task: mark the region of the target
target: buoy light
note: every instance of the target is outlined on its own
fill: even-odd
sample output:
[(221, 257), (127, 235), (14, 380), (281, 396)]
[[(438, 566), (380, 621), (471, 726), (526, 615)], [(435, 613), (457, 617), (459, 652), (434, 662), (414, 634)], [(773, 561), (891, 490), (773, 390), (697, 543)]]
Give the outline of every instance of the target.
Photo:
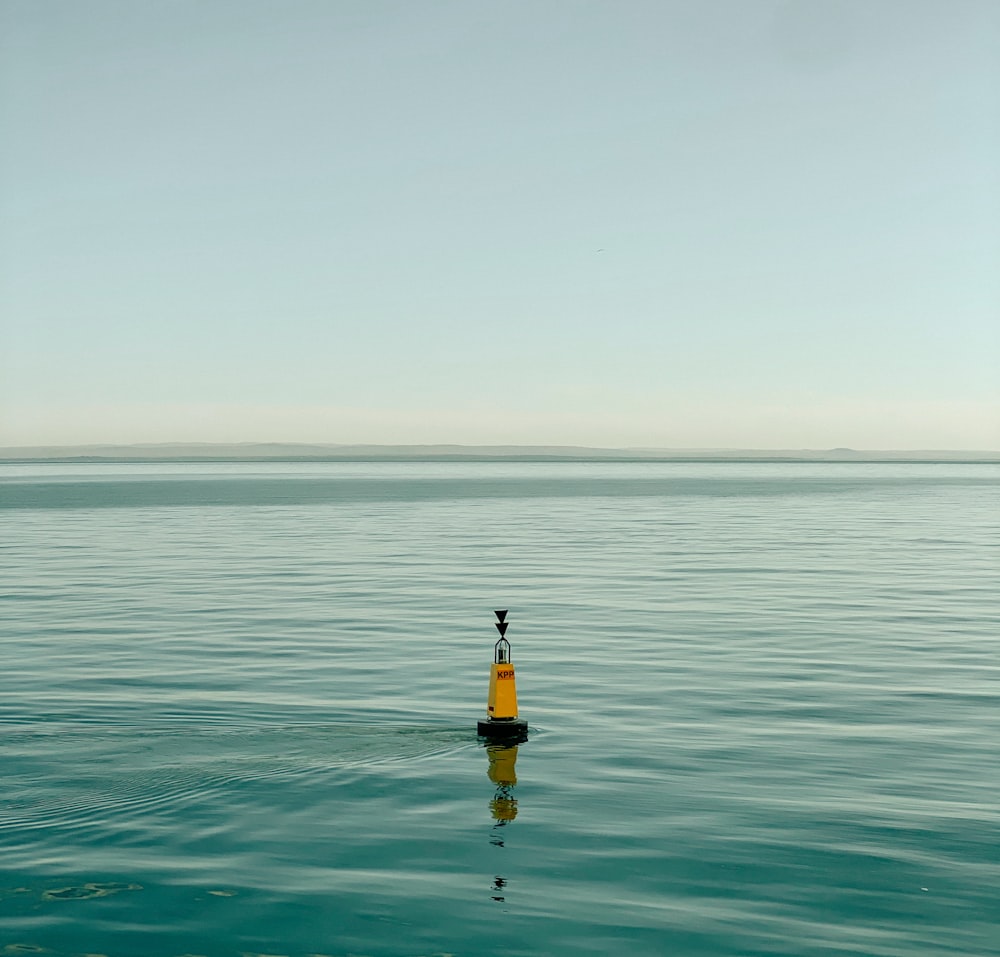
[(511, 660), (510, 644), (505, 635), (509, 624), (506, 620), (507, 610), (496, 610), (495, 614), (498, 620), (494, 623), (501, 636), (495, 645), (493, 663), (491, 667), (486, 720), (477, 721), (478, 735), (494, 738), (519, 736), (527, 732), (527, 721), (518, 717), (518, 712), (514, 666)]

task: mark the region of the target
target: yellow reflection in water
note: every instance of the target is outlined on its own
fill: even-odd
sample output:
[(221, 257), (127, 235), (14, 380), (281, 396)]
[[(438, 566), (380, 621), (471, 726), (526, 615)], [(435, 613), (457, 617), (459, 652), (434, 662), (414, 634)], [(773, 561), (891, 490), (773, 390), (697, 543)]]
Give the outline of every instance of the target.
[(489, 761), (488, 777), (498, 787), (490, 804), (492, 816), (498, 822), (505, 823), (514, 820), (517, 814), (517, 801), (513, 794), (513, 789), (517, 782), (515, 765), (518, 751), (518, 745), (490, 745), (486, 748)]
[[(502, 829), (510, 825), (515, 819), (518, 813), (518, 803), (513, 791), (517, 784), (516, 763), (519, 744), (509, 740), (486, 745), (488, 764), (487, 772), (489, 780), (495, 785), (495, 791), (489, 806), (494, 823), (490, 843), (501, 850), (505, 845)], [(490, 896), (495, 902), (505, 903), (505, 889), (508, 884), (507, 878), (499, 874), (493, 877)], [(526, 738), (521, 738), (518, 743), (523, 743)]]

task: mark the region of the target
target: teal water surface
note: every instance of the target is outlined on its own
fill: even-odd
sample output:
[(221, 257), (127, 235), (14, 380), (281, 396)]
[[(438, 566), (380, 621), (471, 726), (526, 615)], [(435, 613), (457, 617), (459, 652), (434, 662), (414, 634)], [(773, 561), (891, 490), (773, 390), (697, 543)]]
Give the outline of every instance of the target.
[[(0, 953), (234, 957), (249, 954), (394, 957), (500, 955), (1000, 955), (1000, 466), (989, 464), (420, 463), (0, 465)], [(495, 608), (507, 608), (521, 707), (533, 730), (519, 747), (487, 749), (474, 733), (485, 704)]]

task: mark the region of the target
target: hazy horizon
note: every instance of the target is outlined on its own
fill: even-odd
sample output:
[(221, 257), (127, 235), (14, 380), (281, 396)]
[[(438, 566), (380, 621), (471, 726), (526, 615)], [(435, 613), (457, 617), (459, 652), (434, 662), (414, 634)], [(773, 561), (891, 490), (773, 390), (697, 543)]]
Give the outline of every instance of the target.
[(883, 450), (843, 448), (764, 449), (609, 447), (542, 445), (479, 445), (445, 444), (406, 445), (311, 443), (188, 443), (164, 442), (121, 445), (0, 446), (0, 461), (12, 462), (79, 461), (109, 462), (272, 461), (401, 461), (468, 460), (484, 461), (521, 460), (576, 461), (743, 462), (761, 461), (840, 462), (941, 462), (1000, 463), (1000, 450), (957, 450), (937, 449)]
[(419, 4), (176, 0), (169, 4), (8, 0), (0, 5), (0, 315), (0, 447), (202, 441), (409, 445), (436, 444), (688, 449), (998, 450), (1000, 437), (1000, 5), (984, 0), (816, 4), (798, 0), (471, 5), (442, 0)]

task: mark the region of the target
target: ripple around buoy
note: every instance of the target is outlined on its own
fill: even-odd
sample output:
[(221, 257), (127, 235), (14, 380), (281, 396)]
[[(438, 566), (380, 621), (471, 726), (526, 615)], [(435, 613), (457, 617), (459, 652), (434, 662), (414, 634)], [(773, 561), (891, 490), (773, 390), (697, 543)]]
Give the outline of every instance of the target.
[(142, 889), (142, 885), (135, 883), (113, 882), (88, 882), (81, 885), (73, 885), (62, 888), (46, 890), (41, 895), (44, 900), (80, 900), (104, 897), (123, 891)]
[[(134, 732), (129, 751), (117, 757), (126, 767), (137, 750), (154, 747), (162, 764), (83, 783), (76, 793), (61, 783), (46, 783), (18, 805), (3, 809), (0, 819), (0, 833), (39, 829), (90, 832), (105, 826), (109, 815), (146, 815), (161, 810), (172, 811), (192, 803), (202, 802), (234, 786), (255, 781), (323, 779), (347, 769), (367, 768), (395, 763), (408, 764), (434, 755), (444, 755), (469, 745), (467, 729), (443, 728), (345, 727), (333, 726), (279, 726), (256, 729)], [(73, 747), (79, 752), (113, 750), (119, 732), (87, 731), (74, 736)], [(20, 744), (30, 748), (38, 736), (34, 731), (23, 734)], [(197, 762), (189, 760), (192, 753), (199, 755)], [(64, 751), (54, 752), (62, 760)]]

